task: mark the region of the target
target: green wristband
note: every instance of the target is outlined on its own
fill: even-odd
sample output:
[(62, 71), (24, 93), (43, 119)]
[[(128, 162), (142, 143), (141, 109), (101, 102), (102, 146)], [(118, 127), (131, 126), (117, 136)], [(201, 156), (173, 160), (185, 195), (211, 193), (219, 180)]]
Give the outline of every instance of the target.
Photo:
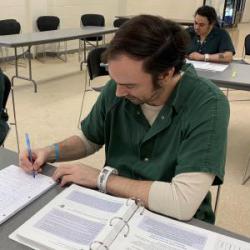
[(54, 143), (55, 155), (55, 161), (59, 161), (59, 145), (57, 142), (55, 145)]

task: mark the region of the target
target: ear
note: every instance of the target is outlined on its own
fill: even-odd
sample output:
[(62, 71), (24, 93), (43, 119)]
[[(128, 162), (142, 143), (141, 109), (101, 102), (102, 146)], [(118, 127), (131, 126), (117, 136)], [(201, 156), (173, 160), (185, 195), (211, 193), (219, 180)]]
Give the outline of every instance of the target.
[(175, 68), (173, 67), (169, 69), (168, 69), (162, 73), (159, 77), (159, 80), (168, 80), (168, 79), (173, 77), (175, 70)]

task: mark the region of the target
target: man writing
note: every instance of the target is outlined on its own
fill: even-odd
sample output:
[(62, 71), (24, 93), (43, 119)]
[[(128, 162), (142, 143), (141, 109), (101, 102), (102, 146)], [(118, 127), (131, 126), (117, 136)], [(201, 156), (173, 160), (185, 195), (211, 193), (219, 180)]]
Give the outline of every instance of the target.
[(234, 47), (231, 39), (227, 31), (223, 29), (218, 26), (217, 16), (216, 12), (214, 8), (210, 6), (202, 6), (196, 10), (194, 17), (195, 18), (193, 27), (187, 29), (191, 39), (191, 42), (188, 48), (188, 59), (192, 60), (203, 61), (207, 61), (221, 63), (230, 63), (232, 60), (235, 53)]
[(23, 152), (20, 156), (20, 165), (25, 171), (39, 170), (45, 162), (66, 161), (79, 159), (93, 153), (105, 144), (105, 166), (102, 171), (86, 165), (73, 163), (62, 165), (57, 168), (53, 176), (55, 180), (61, 180), (61, 185), (73, 182), (91, 188), (96, 188), (103, 192), (122, 197), (132, 197), (140, 199), (150, 210), (182, 220), (190, 220), (193, 216), (205, 221), (214, 223), (214, 216), (210, 202), (209, 188), (213, 184), (219, 184), (223, 182), (229, 109), (228, 102), (223, 93), (209, 81), (198, 77), (192, 66), (185, 65), (186, 47), (188, 36), (186, 32), (177, 24), (159, 17), (147, 15), (141, 15), (131, 19), (118, 30), (106, 51), (104, 57), (108, 64), (109, 73), (112, 79), (105, 87), (88, 116), (81, 123), (81, 134), (73, 136), (57, 144), (33, 151), (34, 165), (29, 161), (27, 152)]

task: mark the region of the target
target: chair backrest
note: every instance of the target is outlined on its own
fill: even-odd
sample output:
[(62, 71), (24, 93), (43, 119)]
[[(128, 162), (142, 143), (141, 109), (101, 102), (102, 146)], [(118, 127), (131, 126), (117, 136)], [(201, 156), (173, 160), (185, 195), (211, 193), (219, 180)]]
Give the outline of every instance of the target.
[(244, 46), (245, 50), (245, 55), (248, 55), (249, 57), (250, 53), (250, 34), (248, 34), (245, 38)]
[(106, 49), (106, 47), (99, 47), (92, 49), (89, 53), (87, 59), (87, 66), (90, 80), (92, 80), (96, 77), (100, 76), (107, 75), (109, 74), (105, 67), (101, 66), (100, 63), (102, 62), (101, 59), (102, 54)]
[(7, 19), (3, 20), (0, 20), (0, 35), (6, 35), (19, 34), (21, 30), (21, 26), (19, 22), (17, 20), (13, 19)]
[(114, 20), (113, 25), (115, 27), (119, 27), (123, 24), (129, 20), (129, 18), (118, 18)]
[(0, 146), (2, 146), (5, 139), (9, 130), (9, 127), (7, 123), (8, 119), (8, 113), (7, 115), (6, 105), (9, 94), (10, 93), (11, 83), (9, 79), (6, 75), (1, 72), (1, 68), (0, 70)]
[[(105, 25), (105, 19), (103, 15), (97, 14), (85, 14), (81, 16), (81, 22), (82, 26), (95, 26), (104, 27)], [(81, 40), (94, 41), (98, 41), (102, 40), (103, 36), (96, 36), (92, 37), (88, 37)]]
[(81, 16), (81, 22), (83, 26), (101, 26), (101, 27), (105, 26), (105, 19), (103, 15), (99, 14), (85, 14)]
[(60, 24), (60, 20), (59, 17), (55, 16), (40, 16), (39, 18), (38, 16), (37, 23), (37, 27), (39, 31), (44, 31), (57, 30)]

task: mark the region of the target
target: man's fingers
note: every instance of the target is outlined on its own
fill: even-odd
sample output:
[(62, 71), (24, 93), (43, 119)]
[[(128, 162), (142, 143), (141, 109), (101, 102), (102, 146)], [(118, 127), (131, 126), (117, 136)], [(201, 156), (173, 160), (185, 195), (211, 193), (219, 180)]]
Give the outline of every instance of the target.
[(67, 184), (74, 182), (73, 181), (72, 175), (64, 175), (61, 179), (60, 183), (60, 187), (61, 185), (62, 187), (66, 185)]
[(62, 176), (69, 175), (72, 173), (72, 168), (67, 165), (63, 165), (59, 167), (55, 170), (55, 171), (52, 177), (55, 181), (59, 181), (57, 180), (60, 179)]

